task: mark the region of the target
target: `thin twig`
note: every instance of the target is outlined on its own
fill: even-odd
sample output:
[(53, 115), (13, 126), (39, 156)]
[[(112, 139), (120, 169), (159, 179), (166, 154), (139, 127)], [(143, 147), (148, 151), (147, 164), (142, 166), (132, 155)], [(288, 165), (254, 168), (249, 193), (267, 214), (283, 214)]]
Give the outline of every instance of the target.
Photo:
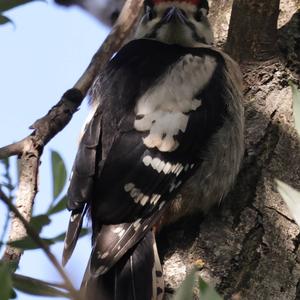
[(11, 144), (0, 149), (0, 159), (2, 159), (6, 158), (10, 156), (17, 155), (21, 154), (24, 148), (24, 144), (27, 138), (24, 139), (18, 142)]
[[(33, 204), (38, 189), (37, 182), (40, 160), (44, 147), (53, 137), (67, 125), (82, 102), (93, 82), (106, 63), (117, 50), (121, 47), (138, 17), (144, 0), (127, 0), (117, 21), (110, 34), (96, 53), (93, 58), (87, 69), (74, 86), (64, 94), (59, 102), (43, 117), (35, 122), (30, 128), (35, 130), (24, 139), (16, 143), (0, 148), (0, 158), (5, 158), (13, 155), (17, 155), (21, 156), (21, 172), (16, 202), (16, 206), (21, 214), (28, 223), (30, 222)], [(10, 231), (9, 241), (17, 240), (26, 237), (26, 231), (20, 219), (15, 217), (12, 221), (12, 225)], [(7, 246), (3, 259), (19, 261), (22, 253), (22, 250)]]
[(143, 4), (143, 0), (127, 0), (121, 12), (119, 17), (112, 30), (111, 33), (94, 56), (90, 64), (84, 74), (77, 82), (74, 87), (80, 90), (85, 95), (93, 82), (100, 69), (102, 69), (106, 62), (111, 58), (112, 54), (119, 50), (122, 45), (129, 34), (132, 28), (140, 14), (141, 9)]
[[(27, 143), (26, 150), (21, 156), (20, 165), (20, 173), (18, 191), (16, 195), (16, 199), (15, 204), (18, 210), (28, 223), (29, 223), (31, 219), (31, 215), (33, 207), (34, 199), (36, 195), (37, 191), (37, 182), (39, 166), (39, 151), (35, 147), (32, 140), (27, 140), (31, 143)], [(13, 216), (12, 218), (10, 231), (9, 232), (8, 242), (25, 238), (27, 234), (26, 230), (19, 218)], [(24, 250), (18, 249), (12, 246), (7, 245), (3, 257), (4, 260), (11, 260), (15, 262), (18, 262)]]
[(67, 289), (75, 300), (78, 297), (77, 292), (64, 270), (50, 250), (49, 246), (43, 242), (34, 229), (26, 220), (21, 214), (16, 207), (12, 204), (10, 200), (0, 188), (0, 199), (6, 204), (10, 211), (14, 213), (17, 218), (21, 221), (31, 239), (41, 248), (57, 270), (62, 277), (64, 281), (66, 289)]
[(64, 284), (55, 282), (51, 282), (45, 281), (38, 279), (26, 276), (20, 274), (14, 273), (12, 277), (13, 277), (13, 279), (30, 280), (34, 281), (43, 285), (47, 285), (51, 287), (62, 289), (66, 289), (66, 286)]

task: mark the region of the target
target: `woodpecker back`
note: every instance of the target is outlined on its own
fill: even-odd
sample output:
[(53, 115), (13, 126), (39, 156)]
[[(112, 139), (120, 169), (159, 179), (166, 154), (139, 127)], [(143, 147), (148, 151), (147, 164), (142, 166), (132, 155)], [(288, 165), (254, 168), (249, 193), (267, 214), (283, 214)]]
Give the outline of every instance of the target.
[(212, 33), (206, 16), (208, 11), (207, 1), (156, 1), (145, 2), (145, 14), (137, 30), (136, 39), (124, 46), (111, 60), (95, 82), (92, 93), (95, 108), (95, 113), (87, 125), (78, 150), (68, 193), (68, 207), (72, 213), (65, 242), (64, 261), (68, 260), (76, 244), (85, 212), (90, 208), (93, 228), (93, 248), (82, 287), (88, 299), (117, 300), (160, 300), (163, 296), (162, 272), (152, 227), (163, 218), (167, 222), (171, 222), (184, 215), (208, 208), (219, 201), (228, 192), (238, 172), (243, 153), (243, 111), (240, 87), (240, 75), (235, 64), (228, 56), (209, 45), (212, 41)]

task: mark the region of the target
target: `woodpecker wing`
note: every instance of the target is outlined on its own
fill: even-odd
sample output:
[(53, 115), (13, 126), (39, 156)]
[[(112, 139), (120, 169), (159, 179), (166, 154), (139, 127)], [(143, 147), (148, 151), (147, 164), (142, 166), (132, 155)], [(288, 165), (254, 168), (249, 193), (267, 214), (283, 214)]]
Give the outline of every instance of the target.
[(89, 267), (92, 262), (90, 261), (82, 283), (81, 290), (87, 299), (95, 300), (93, 299), (109, 300), (114, 299), (118, 300), (147, 299), (151, 299), (162, 300), (164, 286), (162, 279), (162, 271), (156, 247), (155, 237), (152, 231), (148, 231), (142, 239), (134, 246), (116, 263), (114, 267), (101, 276), (91, 276), (90, 267)]
[(71, 183), (68, 192), (68, 209), (72, 210), (64, 243), (64, 248), (62, 262), (64, 266), (67, 263), (73, 252), (77, 242), (82, 226), (84, 217), (90, 204), (89, 200), (92, 194), (94, 183), (94, 179), (97, 169), (96, 163), (99, 159), (100, 163), (101, 161), (101, 139), (100, 141), (102, 115), (98, 107), (93, 112), (91, 120), (86, 124), (76, 157), (72, 172)]

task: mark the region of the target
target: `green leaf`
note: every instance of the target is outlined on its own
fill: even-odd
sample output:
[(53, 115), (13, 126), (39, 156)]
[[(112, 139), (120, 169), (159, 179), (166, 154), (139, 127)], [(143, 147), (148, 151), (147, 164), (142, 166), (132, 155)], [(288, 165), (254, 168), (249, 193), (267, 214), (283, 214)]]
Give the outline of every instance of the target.
[[(66, 232), (65, 232), (63, 233), (62, 233), (55, 237), (54, 237), (50, 239), (54, 242), (60, 242), (64, 241)], [(89, 232), (90, 231), (86, 228), (82, 228), (80, 233), (79, 238), (80, 238), (88, 234)]]
[(50, 215), (60, 212), (66, 209), (67, 201), (67, 197), (66, 195), (58, 201), (57, 204), (49, 208), (49, 210), (48, 210), (47, 214)]
[(5, 167), (5, 169), (9, 169), (9, 158), (3, 158), (5, 159), (1, 159), (0, 161)]
[(60, 242), (64, 241), (66, 233), (65, 231), (64, 233), (62, 233), (58, 235), (57, 236), (52, 238), (52, 240), (56, 242)]
[(65, 165), (63, 160), (58, 152), (52, 150), (51, 153), (52, 170), (53, 184), (53, 199), (54, 201), (61, 192), (66, 182), (67, 173)]
[[(175, 295), (172, 299), (173, 300), (193, 300), (193, 292), (195, 283), (197, 268), (193, 268), (191, 272), (187, 275), (185, 279), (177, 291)], [(222, 300), (222, 299), (215, 289), (211, 287), (204, 281), (200, 278), (199, 282), (200, 298), (202, 300)]]
[(12, 283), (10, 266), (6, 263), (4, 262), (0, 262), (0, 281), (1, 285), (0, 292), (0, 299), (3, 300), (8, 300), (12, 294)]
[(291, 89), (292, 87), (293, 99), (293, 107), (295, 123), (295, 127), (300, 137), (300, 91), (295, 84), (290, 83)]
[[(26, 238), (10, 242), (8, 244), (13, 247), (18, 248), (25, 250), (33, 250), (38, 249), (41, 247), (35, 243), (30, 237), (26, 237)], [(54, 244), (53, 240), (49, 239), (42, 239), (42, 240), (45, 244), (50, 245)]]
[(16, 294), (15, 290), (12, 290), (11, 292), (10, 299), (16, 299), (17, 298), (17, 294)]
[(12, 20), (5, 16), (1, 14), (0, 15), (0, 25), (3, 25), (8, 23), (12, 23), (13, 24)]
[(18, 290), (31, 295), (40, 296), (61, 297), (69, 297), (68, 293), (62, 291), (52, 286), (50, 283), (46, 282), (33, 278), (17, 274), (13, 274), (13, 286)]
[(82, 228), (80, 233), (79, 238), (80, 238), (88, 234), (90, 231), (88, 228)]
[(0, 3), (0, 12), (6, 11), (10, 9), (14, 8), (27, 3), (35, 1), (36, 0), (1, 0)]
[(298, 225), (300, 228), (300, 192), (292, 188), (292, 187), (281, 181), (276, 179), (275, 181), (277, 185), (277, 189), (280, 194), (287, 205), (289, 209), (291, 214)]
[(208, 290), (209, 286), (202, 278), (199, 278), (199, 289), (201, 293), (204, 293)]
[(44, 214), (46, 215), (42, 214), (44, 215), (39, 215), (32, 217), (31, 221), (30, 222), (31, 225), (35, 230), (38, 234), (42, 231), (43, 227), (50, 224), (51, 222), (51, 221), (48, 215)]
[(174, 295), (173, 300), (193, 300), (193, 289), (195, 282), (195, 275), (197, 271), (195, 267), (186, 277), (185, 279)]
[(222, 300), (222, 297), (217, 293), (215, 289), (207, 284), (204, 280), (200, 278), (199, 280), (200, 298), (202, 300)]
[(7, 261), (6, 263), (8, 266), (11, 273), (14, 273), (18, 268), (18, 262), (16, 261)]
[[(26, 237), (26, 238), (10, 242), (7, 244), (13, 247), (18, 248), (25, 250), (33, 250), (41, 248), (29, 237)], [(65, 235), (66, 234), (65, 232), (60, 234), (55, 237), (51, 238), (41, 238), (42, 241), (49, 246), (50, 246), (56, 243), (54, 242), (59, 242), (64, 241)], [(81, 229), (80, 237), (82, 237), (88, 234), (89, 230), (85, 228)]]

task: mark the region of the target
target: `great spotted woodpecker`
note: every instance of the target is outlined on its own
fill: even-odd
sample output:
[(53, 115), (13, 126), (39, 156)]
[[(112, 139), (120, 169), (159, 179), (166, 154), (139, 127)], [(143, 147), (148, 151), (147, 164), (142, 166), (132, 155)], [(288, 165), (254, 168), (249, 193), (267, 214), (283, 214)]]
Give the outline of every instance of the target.
[(162, 300), (164, 290), (161, 265), (158, 256), (153, 228), (158, 222), (167, 223), (198, 211), (205, 211), (224, 197), (231, 187), (238, 172), (243, 154), (243, 112), (240, 74), (235, 63), (229, 56), (213, 47), (213, 34), (207, 18), (208, 4), (206, 0), (147, 0), (145, 4), (145, 12), (137, 29), (135, 38), (121, 49), (109, 62), (104, 71), (100, 73), (92, 88), (93, 114), (85, 129), (76, 158), (68, 194), (68, 208), (71, 212), (63, 259), (65, 264), (72, 253), (79, 235), (84, 215), (89, 211), (92, 221), (92, 251), (82, 285), (85, 299), (118, 300)]

